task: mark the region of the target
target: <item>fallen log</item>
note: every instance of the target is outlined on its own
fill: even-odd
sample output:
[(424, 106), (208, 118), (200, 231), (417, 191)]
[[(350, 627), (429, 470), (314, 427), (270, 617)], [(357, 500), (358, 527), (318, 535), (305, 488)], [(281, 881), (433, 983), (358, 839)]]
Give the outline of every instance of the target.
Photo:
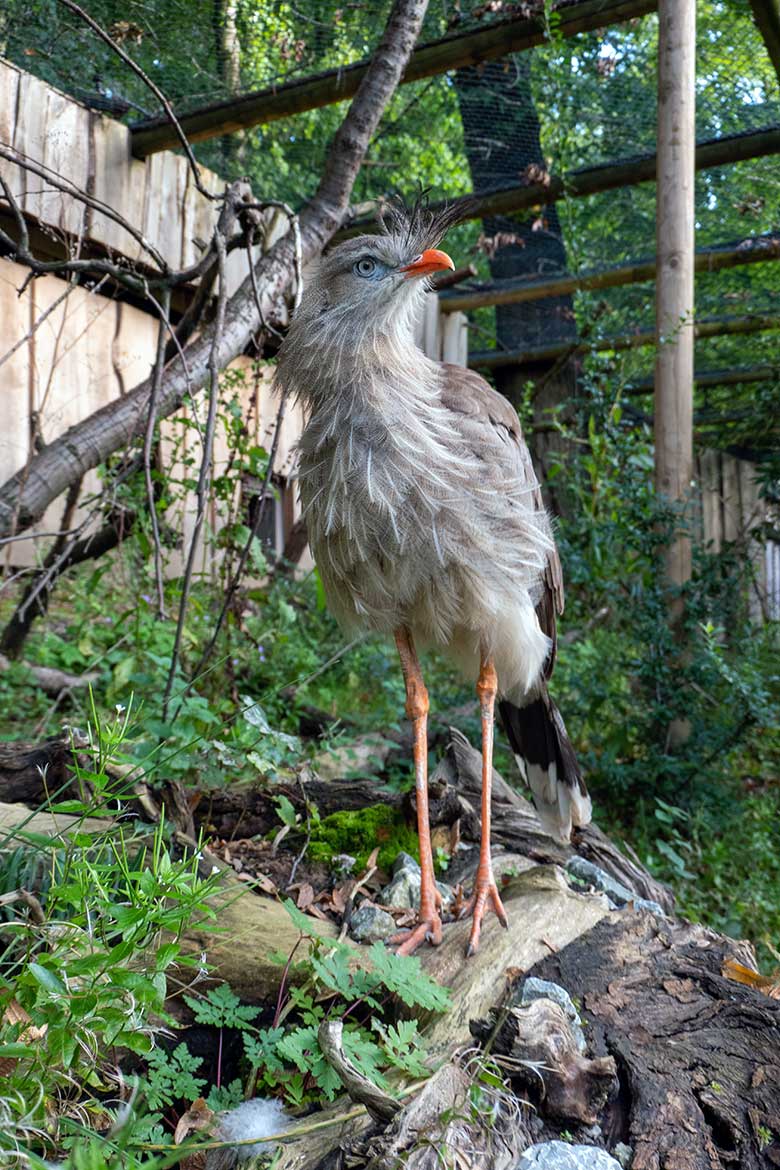
[[(630, 1146), (632, 1170), (757, 1170), (780, 1165), (780, 1002), (726, 977), (728, 959), (752, 965), (745, 947), (704, 928), (631, 906), (632, 891), (670, 906), (669, 893), (592, 828), (580, 833), (575, 843), (631, 887), (627, 909), (612, 910), (606, 896), (572, 889), (563, 869), (574, 852), (544, 837), (530, 805), (496, 776), (495, 814), (499, 846), (494, 860), (510, 922), (506, 931), (489, 915), (478, 955), (464, 962), (469, 922), (447, 923), (442, 946), (419, 952), (425, 970), (450, 988), (453, 1006), (444, 1016), (422, 1021), (427, 1051), (442, 1068), (384, 1127), (343, 1102), (335, 1111), (349, 1120), (310, 1134), (318, 1115), (307, 1119), (307, 1135), (284, 1145), (278, 1170), (388, 1169), (401, 1164), (423, 1170), (440, 1164), (438, 1150), (468, 1151), (472, 1167), (510, 1170), (530, 1144), (570, 1134), (575, 1140), (610, 1151)], [(280, 970), (270, 953), (290, 953), (300, 936), (278, 901), (259, 896), (227, 871), (216, 903), (218, 932), (196, 923), (186, 934), (186, 947), (197, 958), (204, 952), (216, 978), (227, 980), (245, 1001), (266, 1004), (278, 990)], [(478, 755), (463, 738), (455, 734), (433, 784), (440, 806), (468, 826), (479, 784)], [(560, 1014), (548, 1006), (520, 1013), (521, 1027), (508, 1037), (499, 1022), (529, 974), (564, 988), (580, 1008), (586, 1051), (568, 1042)], [(473, 1105), (484, 1089), (484, 1071), (497, 1066), (508, 1079), (488, 1111)], [(47, 829), (43, 813), (30, 823), (35, 832), (67, 831), (69, 818), (55, 817)], [(0, 825), (20, 822), (27, 808), (0, 810)], [(311, 933), (335, 938), (336, 926), (312, 918)], [(475, 852), (460, 866), (465, 881)], [(473, 1022), (492, 1020), (487, 1029)]]
[[(100, 676), (99, 671), (93, 671), (78, 675), (55, 668), (43, 666), (24, 661), (19, 664), (28, 670), (37, 686), (52, 697), (56, 697), (65, 692), (85, 687), (97, 682)], [(0, 653), (0, 671), (4, 671), (10, 668), (11, 660), (4, 654)]]
[(9, 803), (22, 802), (32, 807), (37, 807), (45, 803), (52, 794), (61, 792), (69, 788), (73, 777), (72, 765), (73, 761), (71, 738), (69, 734), (62, 734), (38, 743), (16, 741), (0, 742), (0, 800)]
[(591, 1050), (598, 1056), (612, 1055), (617, 1065), (621, 1089), (600, 1122), (607, 1142), (626, 1141), (633, 1149), (632, 1170), (755, 1170), (780, 1165), (780, 1001), (728, 979), (722, 972), (728, 958), (746, 962), (745, 946), (698, 925), (629, 912), (606, 917), (558, 954), (546, 957), (533, 973), (561, 984), (583, 1005)]
[[(413, 798), (382, 787), (374, 776), (351, 779), (325, 779), (306, 767), (295, 784), (236, 785), (212, 792), (196, 807), (197, 826), (209, 834), (228, 840), (263, 835), (279, 827), (277, 800), (282, 793), (304, 817), (307, 801), (316, 806), (322, 818), (339, 811), (357, 810), (382, 803), (403, 813), (412, 824), (415, 819)], [(640, 897), (657, 902), (664, 911), (671, 912), (675, 901), (669, 888), (652, 877), (637, 859), (626, 855), (595, 824), (576, 831), (572, 845), (561, 844), (546, 835), (530, 802), (493, 770), (493, 846), (526, 857), (530, 863), (564, 865), (577, 855), (593, 862)], [(450, 727), (445, 751), (431, 778), (430, 818), (432, 827), (459, 823), (462, 840), (478, 843), (480, 834), (481, 757), (459, 730)], [(67, 784), (72, 756), (70, 731), (39, 744), (15, 742), (0, 744), (0, 801), (23, 801), (31, 806), (41, 805), (52, 792)], [(462, 876), (456, 863), (449, 875), (457, 879)]]

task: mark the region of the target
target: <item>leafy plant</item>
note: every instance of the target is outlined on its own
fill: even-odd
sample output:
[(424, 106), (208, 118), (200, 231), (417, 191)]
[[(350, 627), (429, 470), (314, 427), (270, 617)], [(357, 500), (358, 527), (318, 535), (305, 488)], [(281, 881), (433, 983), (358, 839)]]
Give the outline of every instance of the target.
[(135, 829), (95, 827), (90, 817), (95, 808), (121, 809), (121, 787), (111, 778), (129, 728), (124, 712), (90, 727), (89, 768), (78, 768), (86, 798), (50, 806), (50, 811), (67, 811), (76, 818), (67, 836), (57, 842), (22, 827), (14, 831), (26, 851), (47, 864), (47, 883), (27, 892), (38, 901), (42, 922), (18, 912), (6, 925), (7, 946), (0, 964), (0, 1054), (14, 1063), (3, 1087), (3, 1107), (10, 1116), (0, 1135), (0, 1152), (12, 1156), (28, 1133), (43, 1145), (71, 1147), (84, 1117), (106, 1130), (127, 1125), (127, 1111), (116, 1095), (124, 1080), (119, 1070), (128, 1059), (143, 1058), (150, 1073), (143, 1083), (148, 1105), (170, 1102), (173, 1093), (197, 1087), (184, 1053), (177, 1048), (172, 1061), (163, 1059), (154, 1042), (165, 1012), (169, 970), (174, 963), (180, 968), (195, 961), (183, 953), (179, 942), (186, 926), (195, 919), (214, 917), (208, 903), (216, 879), (199, 877), (197, 855), (176, 859), (170, 850), (166, 823)]
[(387, 1073), (393, 1069), (414, 1077), (427, 1075), (416, 1019), (385, 1024), (379, 1013), (391, 1010), (394, 1002), (429, 1012), (443, 1012), (449, 1004), (449, 992), (426, 975), (415, 957), (398, 956), (377, 942), (368, 950), (366, 966), (356, 964), (354, 950), (346, 945), (324, 940), (312, 933), (310, 922), (289, 900), (284, 905), (310, 949), (306, 958), (296, 964), (286, 960), (285, 978), (275, 1019), (268, 1028), (253, 1029), (246, 1024), (243, 1029), (244, 1052), (251, 1067), (250, 1082), (272, 1091), (283, 1091), (292, 1104), (334, 1099), (342, 1084), (320, 1049), (317, 1030), (324, 1019), (344, 1019), (343, 1041), (345, 1053), (377, 1084), (388, 1089)]

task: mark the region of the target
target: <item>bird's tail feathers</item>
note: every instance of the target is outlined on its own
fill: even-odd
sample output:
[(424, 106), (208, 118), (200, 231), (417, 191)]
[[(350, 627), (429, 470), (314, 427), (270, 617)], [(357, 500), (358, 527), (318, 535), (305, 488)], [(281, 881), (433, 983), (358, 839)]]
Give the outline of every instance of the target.
[(537, 812), (545, 830), (556, 839), (568, 842), (573, 827), (588, 824), (591, 818), (591, 802), (561, 714), (545, 689), (538, 696), (519, 706), (507, 699), (499, 702), (500, 715), (517, 762), (531, 790)]

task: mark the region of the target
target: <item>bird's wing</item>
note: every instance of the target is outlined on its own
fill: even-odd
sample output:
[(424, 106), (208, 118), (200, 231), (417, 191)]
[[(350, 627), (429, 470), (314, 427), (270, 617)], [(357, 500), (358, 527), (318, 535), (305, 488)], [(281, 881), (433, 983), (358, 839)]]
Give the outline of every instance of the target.
[[(475, 372), (464, 367), (442, 363), (441, 404), (456, 415), (465, 416), (480, 428), (480, 456), (489, 460), (492, 448), (498, 461), (505, 459), (507, 443), (514, 454), (517, 473), (524, 485), (532, 485), (531, 498), (536, 511), (545, 512), (541, 489), (535, 474), (530, 454), (515, 408), (483, 378)], [(558, 552), (554, 542), (545, 567), (543, 592), (536, 609), (541, 629), (552, 641), (551, 652), (545, 665), (544, 676), (548, 679), (554, 667), (556, 652), (556, 616), (564, 612), (564, 595), (562, 569)]]

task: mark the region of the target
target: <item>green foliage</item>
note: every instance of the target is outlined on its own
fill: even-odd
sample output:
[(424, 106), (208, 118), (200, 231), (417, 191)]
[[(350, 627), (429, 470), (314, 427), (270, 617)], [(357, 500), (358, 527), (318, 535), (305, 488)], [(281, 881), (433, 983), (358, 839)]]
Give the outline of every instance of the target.
[[(562, 462), (554, 481), (567, 506), (557, 534), (567, 583), (566, 629), (578, 630), (577, 638), (561, 641), (553, 687), (584, 762), (601, 824), (610, 819), (612, 831), (627, 838), (654, 872), (672, 883), (686, 912), (730, 933), (776, 943), (780, 935), (780, 874), (774, 859), (773, 829), (778, 806), (776, 780), (780, 764), (780, 674), (777, 669), (777, 625), (754, 624), (750, 617), (751, 567), (743, 546), (727, 546), (718, 554), (696, 546), (693, 577), (685, 592), (684, 654), (669, 621), (670, 592), (664, 583), (661, 553), (671, 528), (681, 520), (660, 504), (652, 489), (650, 435), (625, 423), (616, 394), (605, 392), (602, 379), (590, 381), (575, 430), (565, 434), (588, 433), (588, 445), (575, 460)], [(690, 735), (680, 746), (670, 747), (669, 728), (673, 719), (686, 720)]]
[(343, 1042), (345, 1054), (378, 1085), (389, 1090), (386, 1073), (392, 1069), (413, 1077), (427, 1076), (429, 1071), (424, 1061), (416, 1018), (386, 1025), (380, 1015), (392, 1000), (426, 1012), (444, 1012), (449, 1004), (449, 992), (424, 973), (417, 958), (396, 955), (379, 942), (369, 949), (365, 966), (357, 963), (354, 949), (343, 944), (328, 942), (311, 933), (310, 921), (288, 900), (284, 905), (309, 946), (307, 958), (289, 967), (289, 974), (296, 982), (286, 987), (287, 999), (270, 1028), (243, 1029), (244, 1052), (252, 1070), (250, 1080), (270, 1091), (282, 1091), (292, 1104), (333, 1100), (341, 1088), (341, 1080), (326, 1060), (319, 1045), (318, 1028), (324, 1019), (344, 1020)]
[(197, 856), (178, 858), (172, 853), (164, 821), (145, 831), (106, 827), (89, 819), (97, 811), (121, 811), (123, 796), (110, 776), (120, 759), (128, 725), (127, 712), (90, 726), (89, 768), (77, 769), (86, 799), (50, 805), (47, 810), (75, 816), (74, 826), (58, 843), (23, 827), (15, 831), (25, 853), (40, 859), (48, 871), (46, 882), (32, 888), (43, 910), (42, 924), (18, 912), (8, 920), (5, 933), (7, 944), (0, 963), (0, 1054), (17, 1062), (4, 1082), (2, 1105), (9, 1115), (0, 1135), (0, 1155), (12, 1155), (31, 1133), (36, 1141), (73, 1150), (72, 1167), (90, 1167), (92, 1155), (83, 1152), (78, 1118), (92, 1117), (137, 1139), (145, 1124), (135, 1111), (130, 1116), (113, 1094), (121, 1061), (144, 1061), (146, 1072), (139, 1081), (141, 1099), (149, 1109), (159, 1108), (181, 1093), (191, 1099), (201, 1083), (194, 1078), (195, 1067), (182, 1044), (167, 1058), (154, 1043), (165, 1012), (169, 969), (193, 964), (180, 948), (181, 933), (193, 921), (214, 917), (209, 905), (215, 879), (199, 877)]

